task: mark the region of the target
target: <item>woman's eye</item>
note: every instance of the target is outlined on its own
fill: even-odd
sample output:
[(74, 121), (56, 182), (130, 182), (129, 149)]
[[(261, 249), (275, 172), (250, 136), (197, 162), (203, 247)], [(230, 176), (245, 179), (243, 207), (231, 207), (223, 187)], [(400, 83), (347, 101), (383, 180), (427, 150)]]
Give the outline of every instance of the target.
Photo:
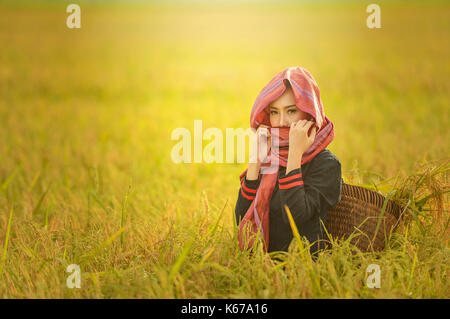
[(296, 110), (294, 109), (290, 109), (292, 110), (288, 110), (288, 113), (292, 113), (291, 114), (296, 112)]
[(275, 115), (278, 113), (275, 111), (271, 111), (270, 113), (271, 115)]

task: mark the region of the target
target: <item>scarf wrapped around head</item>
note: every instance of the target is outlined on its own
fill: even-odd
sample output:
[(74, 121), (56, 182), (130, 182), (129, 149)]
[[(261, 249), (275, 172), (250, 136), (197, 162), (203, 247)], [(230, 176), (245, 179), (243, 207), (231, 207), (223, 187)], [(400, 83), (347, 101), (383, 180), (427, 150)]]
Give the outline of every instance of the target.
[[(255, 130), (262, 124), (270, 126), (270, 117), (269, 104), (282, 95), (286, 89), (285, 81), (289, 81), (295, 97), (295, 103), (298, 109), (310, 115), (318, 128), (314, 142), (302, 156), (301, 166), (310, 161), (331, 143), (334, 137), (334, 125), (325, 115), (317, 84), (309, 72), (301, 67), (290, 67), (277, 74), (260, 92), (252, 108), (250, 119), (251, 128)], [(290, 127), (281, 127), (277, 128), (271, 128), (272, 142), (271, 148), (267, 158), (261, 166), (261, 180), (254, 199), (239, 225), (238, 234), (239, 245), (241, 250), (252, 247), (258, 230), (264, 243), (264, 251), (267, 252), (269, 244), (269, 210), (271, 197), (277, 181), (279, 166), (287, 167), (289, 143), (289, 133)], [(241, 186), (244, 181), (248, 168), (240, 176)], [(276, 169), (271, 171), (267, 170), (267, 165)]]

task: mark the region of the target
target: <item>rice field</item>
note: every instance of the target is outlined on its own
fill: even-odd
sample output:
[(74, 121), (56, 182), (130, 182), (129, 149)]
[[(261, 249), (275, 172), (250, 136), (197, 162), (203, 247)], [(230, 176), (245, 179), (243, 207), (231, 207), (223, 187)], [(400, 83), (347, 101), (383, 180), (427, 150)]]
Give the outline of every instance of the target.
[[(449, 149), (450, 4), (442, 1), (380, 1), (381, 29), (369, 29), (366, 25), (368, 2), (190, 2), (81, 2), (81, 29), (67, 28), (66, 2), (0, 1), (0, 298), (449, 298)], [(239, 175), (246, 167), (245, 163), (172, 163), (172, 130), (183, 127), (193, 132), (194, 120), (202, 120), (203, 128), (248, 128), (251, 108), (258, 93), (274, 75), (286, 67), (298, 65), (309, 70), (319, 85), (326, 114), (335, 125), (335, 139), (328, 147), (341, 161), (344, 181), (391, 194), (408, 205), (404, 218), (383, 252), (361, 252), (345, 241), (322, 253), (315, 263), (302, 248), (307, 242), (293, 240), (283, 263), (276, 263), (257, 246), (252, 256), (238, 249), (234, 223), (234, 208), (239, 188)], [(380, 265), (380, 288), (367, 287), (368, 265)], [(80, 288), (68, 288), (68, 265), (80, 266)]]

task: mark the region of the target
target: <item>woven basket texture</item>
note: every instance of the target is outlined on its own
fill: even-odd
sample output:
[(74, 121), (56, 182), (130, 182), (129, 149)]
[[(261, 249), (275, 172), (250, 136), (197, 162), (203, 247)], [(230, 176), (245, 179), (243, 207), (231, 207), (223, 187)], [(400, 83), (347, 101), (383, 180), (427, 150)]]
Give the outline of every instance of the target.
[(385, 247), (385, 239), (388, 238), (393, 231), (401, 215), (402, 207), (398, 204), (391, 200), (388, 200), (385, 210), (382, 210), (383, 204), (386, 199), (384, 196), (372, 190), (360, 186), (350, 185), (342, 182), (341, 200), (328, 212), (327, 222), (325, 225), (328, 232), (333, 238), (346, 239), (352, 234), (351, 243), (363, 251), (382, 251)]

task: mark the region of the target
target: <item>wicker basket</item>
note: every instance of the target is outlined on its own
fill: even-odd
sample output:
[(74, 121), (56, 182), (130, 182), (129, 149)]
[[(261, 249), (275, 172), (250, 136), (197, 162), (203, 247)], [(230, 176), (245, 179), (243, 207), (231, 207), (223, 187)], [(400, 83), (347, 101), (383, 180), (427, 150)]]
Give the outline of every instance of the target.
[[(385, 245), (385, 238), (389, 236), (401, 216), (402, 208), (399, 204), (389, 200), (382, 215), (382, 209), (385, 198), (383, 195), (369, 189), (357, 186), (347, 184), (342, 181), (342, 186), (341, 199), (328, 213), (326, 228), (328, 232), (334, 238), (347, 239), (352, 233), (354, 237), (349, 241), (363, 251), (379, 251), (384, 249)], [(378, 230), (375, 234), (378, 223), (379, 223)]]

